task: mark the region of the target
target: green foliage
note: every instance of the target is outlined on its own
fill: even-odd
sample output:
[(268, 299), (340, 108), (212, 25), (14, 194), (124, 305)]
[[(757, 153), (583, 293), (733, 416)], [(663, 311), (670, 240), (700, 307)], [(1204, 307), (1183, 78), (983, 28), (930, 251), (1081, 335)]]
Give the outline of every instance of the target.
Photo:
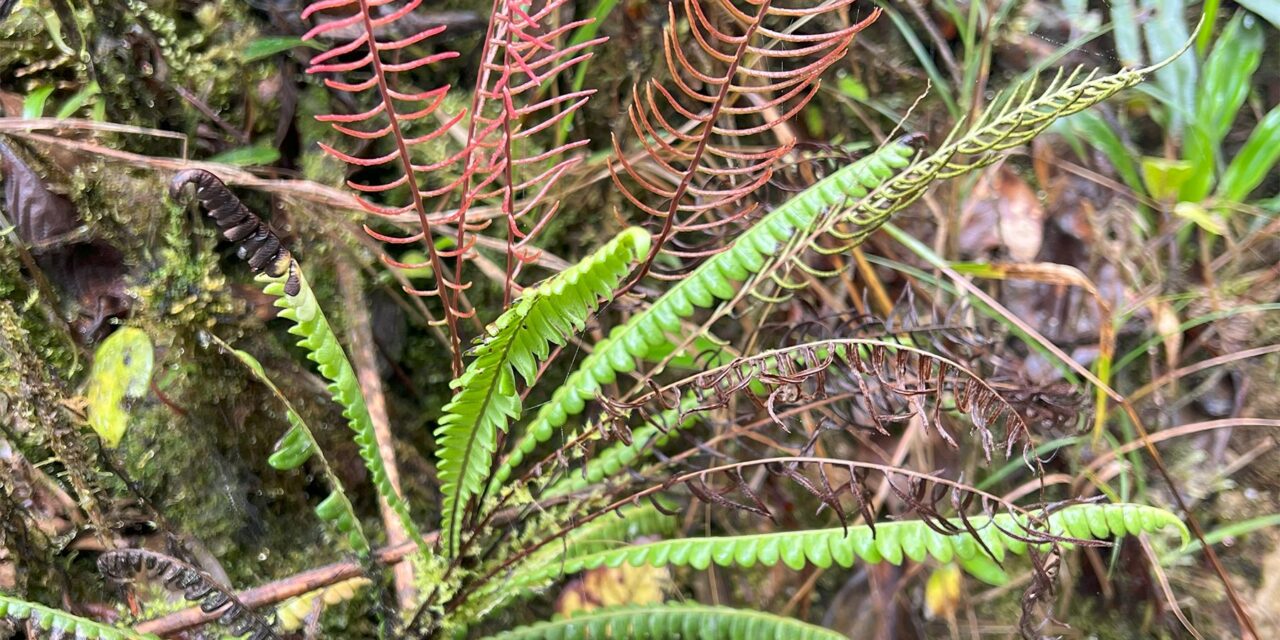
[[(409, 536), (422, 549), (427, 549), (419, 529), (412, 519), (407, 503), (397, 494), (388, 477), (387, 470), (379, 453), (372, 421), (355, 373), (296, 261), (289, 257), (292, 264), (275, 276), (265, 272), (256, 276), (265, 293), (276, 297), (275, 306), (281, 309), (280, 316), (293, 322), (288, 332), (301, 337), (297, 345), (307, 351), (309, 359), (316, 363), (317, 369), (329, 383), (328, 388), (333, 399), (341, 407), (350, 427), (355, 433), (355, 442), (379, 494), (397, 515)], [(340, 518), (343, 510), (341, 492), (335, 492), (316, 509), (322, 519)], [(301, 437), (285, 444), (285, 449), (293, 449), (302, 444)], [(286, 290), (292, 279), (296, 279), (297, 293), (291, 295)]]
[(652, 418), (648, 423), (632, 432), (630, 442), (619, 442), (590, 456), (581, 471), (573, 471), (547, 489), (542, 495), (548, 498), (560, 496), (580, 491), (609, 477), (633, 468), (642, 457), (663, 447), (682, 430), (690, 428), (698, 422), (698, 414), (690, 413), (681, 418), (681, 413), (690, 411), (700, 403), (694, 398), (685, 396), (681, 408), (664, 410)]
[[(650, 504), (639, 506), (628, 506), (617, 510), (618, 518), (613, 516), (596, 519), (585, 525), (573, 529), (562, 539), (542, 547), (522, 560), (519, 565), (521, 571), (546, 570), (559, 574), (558, 569), (563, 568), (566, 561), (611, 549), (618, 548), (644, 536), (669, 536), (677, 532), (679, 520)], [(487, 608), (492, 608), (533, 593), (535, 584), (528, 588), (516, 589), (504, 579), (493, 583), (485, 592)]]
[(489, 637), (488, 640), (569, 640), (593, 638), (615, 638), (691, 640), (752, 640), (768, 638), (795, 640), (844, 640), (845, 636), (827, 629), (793, 619), (760, 611), (696, 604), (669, 603), (659, 605), (616, 607), (587, 612), (563, 619), (522, 627)]
[[(905, 557), (920, 563), (930, 556), (943, 563), (954, 560), (974, 576), (993, 584), (1001, 584), (1007, 579), (1000, 567), (1006, 552), (1024, 556), (1029, 544), (1021, 539), (1046, 534), (1084, 540), (1151, 532), (1166, 528), (1178, 529), (1185, 544), (1190, 534), (1174, 514), (1157, 508), (1131, 504), (1087, 504), (1070, 506), (1048, 516), (1046, 524), (1028, 528), (1028, 518), (1004, 514), (967, 518), (979, 535), (977, 540), (967, 531), (951, 535), (941, 534), (924, 521), (899, 521), (831, 529), (738, 536), (680, 539), (607, 550), (566, 559), (560, 564), (521, 571), (511, 577), (510, 585), (517, 587), (542, 583), (561, 573), (572, 573), (602, 566), (686, 566), (701, 570), (711, 565), (747, 567), (776, 565), (779, 561), (797, 572), (809, 564), (826, 569), (834, 564), (848, 568), (857, 558), (869, 563), (888, 562), (898, 566)], [(949, 521), (957, 530), (966, 528), (959, 518)]]
[(127, 629), (121, 629), (87, 619), (53, 608), (25, 601), (15, 597), (0, 593), (0, 618), (5, 618), (16, 623), (29, 622), (41, 633), (40, 637), (61, 638), (112, 640), (156, 640), (156, 636), (148, 634), (139, 634)]
[[(1177, 158), (1144, 158), (1143, 165), (1145, 180), (1139, 181), (1132, 159), (1135, 152), (1123, 143), (1113, 126), (1094, 113), (1080, 113), (1064, 125), (1068, 132), (1103, 152), (1125, 184), (1135, 191), (1163, 201), (1200, 203), (1213, 194), (1219, 206), (1245, 202), (1280, 159), (1280, 108), (1274, 109), (1255, 126), (1244, 147), (1228, 162), (1222, 146), (1246, 104), (1264, 53), (1268, 28), (1254, 16), (1244, 11), (1237, 13), (1215, 39), (1213, 47), (1202, 61), (1194, 54), (1185, 55), (1161, 71), (1159, 100), (1169, 111), (1161, 121), (1167, 139), (1180, 146)], [(1166, 8), (1160, 10), (1156, 21), (1176, 29), (1149, 29), (1146, 36), (1154, 56), (1173, 51), (1186, 29), (1180, 10)], [(1206, 44), (1212, 29), (1207, 26), (1200, 36)], [(1121, 17), (1113, 15), (1118, 27)], [(1117, 43), (1122, 35), (1117, 28)]]
[(331, 490), (330, 494), (316, 507), (315, 512), (321, 520), (328, 523), (344, 536), (350, 545), (362, 559), (367, 559), (370, 552), (370, 545), (343, 487), (317, 443), (311, 430), (287, 398), (268, 376), (259, 361), (247, 352), (226, 348), (244, 365), (284, 404), (290, 428), (277, 443), (268, 463), (274, 468), (281, 470), (296, 469), (313, 457), (317, 458)]
[(458, 392), (445, 408), (436, 431), (438, 471), (442, 489), (442, 528), (445, 547), (452, 556), (458, 552), (461, 521), (470, 500), (482, 492), (497, 444), (497, 431), (506, 431), (510, 420), (518, 419), (523, 411), (515, 377), (517, 373), (531, 386), (537, 377), (539, 362), (548, 357), (551, 344), (562, 345), (572, 335), (582, 330), (589, 315), (597, 309), (600, 299), (609, 299), (634, 262), (649, 251), (651, 237), (641, 228), (629, 228), (588, 257), (540, 285), (526, 290), (520, 299), (487, 329), (484, 339), (472, 352), (472, 359), (464, 374), (450, 384)]
[(864, 193), (908, 164), (916, 150), (904, 143), (891, 143), (875, 153), (844, 168), (793, 198), (763, 218), (740, 236), (725, 250), (709, 258), (690, 275), (674, 285), (649, 308), (613, 330), (606, 339), (596, 344), (592, 353), (542, 407), (493, 478), (492, 491), (506, 481), (513, 470), (540, 442), (544, 442), (573, 415), (579, 414), (604, 385), (613, 382), (618, 374), (634, 371), (637, 360), (667, 342), (666, 332), (678, 331), (682, 319), (689, 318), (697, 308), (708, 308), (718, 300), (730, 300), (738, 290), (738, 285), (763, 269), (767, 261), (797, 233), (806, 229), (823, 210), (841, 204), (851, 197), (847, 192), (860, 190)]

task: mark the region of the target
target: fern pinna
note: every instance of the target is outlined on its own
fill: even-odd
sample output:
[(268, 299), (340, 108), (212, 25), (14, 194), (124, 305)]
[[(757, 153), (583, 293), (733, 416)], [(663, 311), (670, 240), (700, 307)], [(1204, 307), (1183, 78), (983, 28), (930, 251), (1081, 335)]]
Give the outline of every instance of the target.
[[(628, 114), (635, 136), (651, 166), (630, 159), (615, 136), (615, 158), (608, 167), (618, 189), (632, 205), (657, 220), (654, 247), (632, 281), (643, 278), (661, 250), (676, 258), (698, 258), (714, 252), (718, 246), (698, 247), (696, 236), (746, 216), (753, 211), (752, 195), (772, 178), (774, 164), (791, 149), (795, 139), (784, 135), (779, 145), (761, 150), (740, 149), (744, 138), (782, 127), (809, 102), (819, 88), (819, 78), (829, 66), (844, 57), (855, 35), (879, 16), (877, 8), (861, 21), (835, 30), (810, 33), (790, 28), (806, 22), (817, 23), (847, 11), (856, 0), (789, 6), (778, 0), (755, 0), (709, 4), (694, 0), (668, 4), (669, 20), (662, 39), (671, 88), (654, 78), (642, 90), (635, 89)], [(676, 4), (682, 4), (685, 21), (676, 20)], [(675, 247), (667, 244), (678, 234), (684, 234)], [(693, 42), (687, 53), (684, 42)]]

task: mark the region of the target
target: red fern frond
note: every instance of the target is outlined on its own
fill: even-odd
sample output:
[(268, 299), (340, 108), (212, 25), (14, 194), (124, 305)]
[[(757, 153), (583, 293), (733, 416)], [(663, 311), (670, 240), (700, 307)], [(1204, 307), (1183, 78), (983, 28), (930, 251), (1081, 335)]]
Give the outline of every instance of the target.
[[(367, 111), (319, 116), (339, 133), (357, 141), (359, 148), (379, 149), (372, 153), (354, 153), (323, 144), (325, 151), (347, 164), (394, 175), (385, 182), (364, 183), (348, 180), (368, 215), (393, 221), (416, 215), (421, 231), (403, 236), (386, 234), (365, 226), (370, 236), (387, 244), (422, 243), (429, 259), (418, 266), (383, 257), (389, 265), (400, 268), (430, 266), (437, 280), (434, 289), (410, 293), (441, 297), (454, 349), (455, 369), (460, 366), (460, 339), (456, 322), (465, 316), (460, 295), (469, 285), (464, 276), (464, 263), (489, 220), (474, 220), (467, 214), (480, 202), (496, 202), (506, 221), (506, 297), (509, 302), (521, 266), (539, 257), (532, 241), (559, 207), (551, 198), (556, 182), (581, 159), (570, 155), (586, 141), (568, 142), (549, 149), (532, 151), (532, 138), (580, 109), (594, 91), (545, 94), (555, 76), (588, 58), (604, 37), (565, 47), (560, 42), (592, 20), (561, 22), (559, 16), (569, 0), (494, 0), (471, 108), (450, 116), (440, 112), (450, 87), (446, 85), (426, 90), (410, 89), (412, 72), (458, 55), (450, 51), (419, 55), (407, 53), (445, 30), (444, 26), (428, 27), (406, 37), (386, 38), (377, 35), (421, 5), (421, 0), (317, 0), (303, 11), (304, 20), (318, 13), (349, 12), (316, 25), (304, 38), (346, 36), (352, 39), (314, 57), (309, 72), (331, 74), (324, 82), (333, 91), (353, 95), (359, 104), (372, 105)], [(461, 150), (429, 163), (415, 163), (410, 156), (410, 147), (434, 141), (462, 124), (467, 132)], [(453, 225), (458, 237), (453, 249), (436, 248), (431, 224)], [(458, 176), (441, 184), (432, 184), (431, 173), (457, 166)], [(381, 200), (402, 189), (410, 194), (406, 203), (388, 203)], [(451, 198), (458, 198), (457, 206), (444, 216), (438, 213)], [(446, 271), (443, 260), (454, 259), (453, 269)]]
[[(664, 52), (671, 87), (653, 79), (642, 89), (633, 87), (633, 101), (628, 116), (646, 162), (629, 159), (614, 136), (615, 159), (608, 164), (611, 177), (626, 200), (656, 221), (658, 228), (651, 252), (627, 287), (632, 286), (648, 273), (660, 252), (690, 260), (716, 251), (678, 235), (712, 235), (753, 212), (749, 196), (770, 181), (775, 163), (791, 149), (791, 140), (760, 150), (744, 150), (745, 139), (777, 128), (798, 113), (817, 93), (821, 74), (845, 55), (855, 35), (879, 17), (879, 9), (851, 26), (811, 34), (796, 29), (802, 23), (816, 23), (847, 8), (856, 0), (840, 0), (816, 6), (783, 6), (783, 0), (726, 0), (714, 3), (715, 15), (699, 0), (682, 1), (688, 34), (681, 34), (674, 3), (669, 6), (669, 23), (664, 32)], [(723, 242), (712, 241), (709, 247), (723, 246)]]
[(558, 17), (568, 0), (494, 0), (472, 111), (468, 164), (475, 169), (468, 174), (462, 206), (464, 210), (479, 200), (497, 200), (506, 220), (507, 251), (505, 301), (509, 303), (519, 269), (539, 256), (532, 242), (559, 208), (559, 203), (548, 199), (559, 179), (582, 159), (570, 154), (587, 140), (567, 142), (546, 150), (528, 151), (531, 137), (559, 123), (584, 105), (595, 90), (580, 90), (544, 98), (543, 89), (559, 74), (590, 57), (593, 48), (606, 40), (599, 38), (563, 48), (558, 44), (573, 32), (593, 21), (589, 19), (560, 23)]
[[(359, 35), (313, 57), (307, 73), (328, 74), (323, 83), (334, 92), (349, 94), (359, 103), (374, 105), (364, 112), (321, 115), (316, 118), (331, 125), (338, 132), (359, 142), (362, 148), (382, 142), (393, 150), (384, 154), (367, 157), (322, 144), (328, 154), (355, 167), (393, 167), (399, 175), (387, 182), (362, 185), (349, 180), (347, 185), (360, 194), (383, 194), (405, 186), (409, 201), (398, 204), (375, 203), (363, 195), (357, 197), (362, 208), (372, 216), (386, 218), (409, 213), (416, 214), (422, 231), (403, 238), (379, 233), (366, 225), (366, 230), (374, 239), (393, 244), (421, 242), (429, 258), (423, 266), (431, 266), (437, 284), (433, 289), (411, 293), (438, 296), (442, 302), (450, 340), (454, 374), (460, 376), (462, 351), (458, 320), (465, 317), (458, 300), (468, 285), (461, 278), (461, 262), (469, 245), (462, 241), (451, 251), (437, 250), (433, 239), (427, 201), (452, 191), (467, 178), (468, 169), (448, 184), (430, 189), (426, 174), (463, 159), (466, 149), (442, 161), (425, 165), (414, 164), (409, 147), (439, 137), (464, 119), (466, 111), (450, 116), (437, 116), (438, 124), (422, 122), (438, 113), (450, 86), (420, 91), (404, 88), (414, 86), (409, 72), (458, 56), (454, 51), (420, 55), (404, 51), (444, 32), (445, 26), (428, 27), (402, 39), (385, 39), (378, 34), (419, 7), (423, 0), (318, 0), (305, 8), (301, 16), (305, 20), (320, 12), (350, 14), (317, 23), (303, 38), (353, 31)], [(443, 220), (465, 232), (465, 210)], [(444, 258), (454, 258), (459, 265), (451, 279), (444, 265)], [(428, 132), (411, 137), (405, 130), (425, 127)]]

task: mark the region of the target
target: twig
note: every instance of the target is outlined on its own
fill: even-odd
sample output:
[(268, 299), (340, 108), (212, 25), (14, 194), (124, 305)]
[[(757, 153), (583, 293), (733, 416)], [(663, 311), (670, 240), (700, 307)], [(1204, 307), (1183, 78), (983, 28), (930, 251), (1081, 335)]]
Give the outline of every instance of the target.
[[(346, 307), (353, 364), (361, 390), (365, 397), (373, 427), (379, 454), (386, 469), (388, 481), (396, 494), (401, 495), (398, 468), (395, 461), (393, 438), (391, 433), (383, 389), (378, 371), (368, 308), (358, 275), (349, 261), (339, 260), (336, 266), (338, 281)], [(397, 603), (402, 611), (411, 609), (416, 601), (413, 568), (410, 563), (398, 563), (393, 570)], [(379, 504), (389, 546), (394, 547), (410, 541), (398, 516), (382, 498)]]
[[(257, 608), (267, 606), (346, 580), (364, 575), (363, 565), (353, 559), (327, 565), (237, 593), (238, 597), (247, 608)], [(208, 623), (217, 619), (218, 613), (206, 613), (197, 605), (159, 618), (138, 624), (133, 629), (140, 633), (150, 633), (163, 636), (172, 634)], [(399, 563), (418, 548), (414, 543), (408, 542), (395, 546), (389, 546), (375, 551), (374, 558), (378, 563), (388, 565)], [(434, 544), (439, 534), (435, 532), (423, 536), (428, 544)]]

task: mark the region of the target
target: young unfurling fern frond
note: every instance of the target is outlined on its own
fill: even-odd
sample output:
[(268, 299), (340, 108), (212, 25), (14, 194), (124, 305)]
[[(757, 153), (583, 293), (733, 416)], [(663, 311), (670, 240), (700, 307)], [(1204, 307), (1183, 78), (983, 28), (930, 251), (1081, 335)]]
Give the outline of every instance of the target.
[[(324, 315), (297, 262), (267, 225), (253, 213), (213, 174), (202, 170), (187, 170), (176, 175), (170, 186), (171, 197), (177, 200), (188, 183), (196, 186), (195, 197), (219, 226), (225, 238), (236, 245), (238, 254), (247, 260), (264, 292), (275, 298), (274, 305), (281, 309), (280, 316), (293, 322), (288, 332), (301, 338), (297, 345), (305, 349), (321, 374), (329, 383), (328, 389), (334, 401), (341, 407), (377, 491), (395, 513), (410, 538), (423, 550), (427, 549), (418, 528), (411, 518), (408, 506), (394, 489), (378, 449), (372, 421), (353, 368)], [(329, 502), (327, 509), (334, 510), (338, 505)]]
[[(883, 522), (877, 524), (804, 531), (737, 536), (678, 539), (617, 548), (565, 559), (556, 565), (517, 571), (508, 581), (512, 588), (540, 585), (563, 573), (573, 573), (601, 566), (686, 566), (701, 570), (714, 564), (726, 567), (774, 566), (779, 562), (796, 571), (810, 565), (825, 568), (835, 565), (851, 567), (856, 558), (868, 563), (888, 562), (898, 566), (905, 557), (920, 563), (930, 556), (941, 562), (957, 561), (964, 569), (985, 582), (998, 585), (1007, 579), (999, 564), (1007, 553), (1025, 555), (1030, 544), (1045, 547), (1060, 539), (1095, 540), (1172, 528), (1182, 536), (1183, 544), (1190, 538), (1186, 528), (1174, 514), (1152, 506), (1121, 504), (1075, 504), (1050, 514), (1037, 525), (1024, 515), (1016, 516), (1005, 513), (951, 520), (951, 527), (959, 533), (945, 534), (937, 531), (938, 524), (918, 520)], [(968, 525), (978, 532), (977, 539), (966, 529)]]
[(62, 638), (112, 640), (158, 640), (157, 636), (137, 633), (131, 630), (118, 628), (77, 616), (61, 610), (22, 600), (0, 592), (0, 619), (6, 619), (15, 623), (29, 623), (37, 634), (36, 638)]
[(551, 344), (561, 344), (581, 329), (601, 299), (609, 299), (633, 263), (650, 249), (649, 233), (639, 228), (630, 228), (581, 262), (536, 287), (526, 289), (522, 297), (487, 329), (485, 338), (472, 352), (473, 358), (464, 374), (450, 384), (458, 392), (445, 408), (436, 431), (438, 469), (442, 490), (442, 537), (448, 554), (457, 555), (460, 545), (460, 533), (472, 499), (478, 497), (484, 489), (498, 443), (498, 431), (506, 432), (509, 422), (522, 414), (521, 399), (516, 387), (517, 373), (529, 385), (536, 379), (539, 362), (548, 356)]
[(562, 48), (557, 45), (566, 35), (593, 22), (591, 18), (564, 23), (558, 18), (568, 0), (550, 0), (539, 5), (512, 0), (494, 0), (473, 101), (466, 161), (477, 168), (473, 175), (464, 179), (465, 190), (460, 208), (465, 211), (477, 200), (495, 199), (505, 218), (507, 245), (504, 305), (509, 302), (519, 268), (534, 259), (538, 253), (532, 242), (557, 210), (559, 203), (547, 200), (561, 177), (582, 159), (569, 154), (589, 141), (585, 140), (563, 143), (546, 150), (532, 150), (531, 136), (555, 126), (581, 108), (596, 91), (579, 89), (544, 99), (541, 90), (557, 76), (591, 57), (593, 49), (607, 38), (595, 38)]
[[(698, 234), (744, 217), (753, 210), (751, 195), (770, 180), (775, 163), (791, 149), (792, 139), (759, 152), (738, 149), (740, 139), (777, 128), (798, 113), (818, 91), (821, 74), (845, 55), (854, 36), (877, 19), (879, 8), (859, 23), (825, 32), (801, 32), (794, 27), (846, 11), (856, 0), (799, 4), (776, 0), (743, 0), (712, 4), (694, 0), (668, 5), (669, 18), (663, 41), (670, 88), (653, 79), (641, 90), (634, 89), (629, 118), (645, 158), (656, 165), (651, 170), (629, 159), (615, 136), (616, 159), (608, 165), (616, 186), (631, 204), (655, 219), (655, 245), (631, 282), (644, 277), (660, 251), (682, 258), (704, 257), (720, 247), (698, 249), (688, 245), (698, 239), (687, 237), (681, 250), (667, 245), (678, 234)], [(676, 5), (683, 5), (684, 22), (677, 20)]]
[(583, 640), (605, 638), (627, 638), (653, 640), (675, 640), (696, 638), (700, 640), (746, 640), (769, 639), (806, 640), (848, 640), (842, 634), (791, 618), (760, 611), (689, 603), (666, 603), (652, 605), (612, 607), (576, 614), (569, 617), (517, 628), (486, 638), (486, 640)]

